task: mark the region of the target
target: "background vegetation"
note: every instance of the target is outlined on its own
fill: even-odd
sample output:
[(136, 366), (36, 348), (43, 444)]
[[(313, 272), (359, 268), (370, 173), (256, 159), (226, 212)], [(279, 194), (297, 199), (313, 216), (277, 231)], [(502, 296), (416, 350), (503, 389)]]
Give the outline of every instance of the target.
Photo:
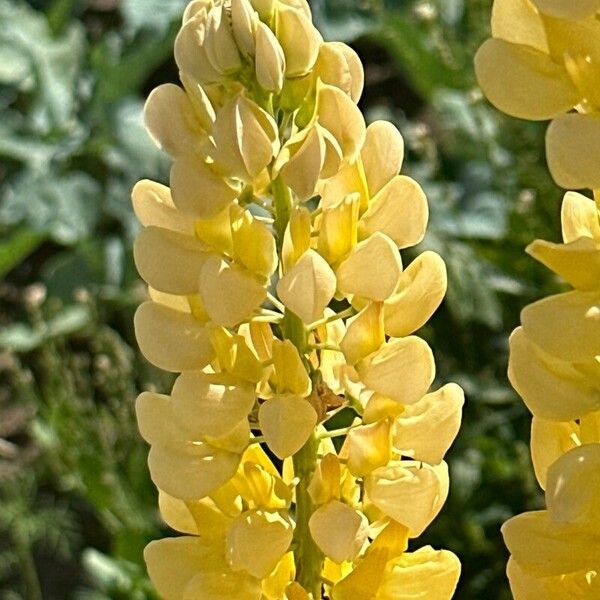
[[(132, 334), (132, 313), (144, 294), (132, 264), (131, 246), (136, 227), (129, 201), (130, 186), (142, 176), (166, 181), (168, 165), (146, 136), (141, 121), (143, 99), (154, 85), (178, 79), (171, 47), (185, 0), (0, 0), (0, 598), (7, 600), (121, 599), (140, 600), (155, 598), (145, 576), (140, 552), (148, 540), (166, 533), (157, 515), (155, 494), (145, 466), (147, 449), (137, 432), (132, 407), (140, 389), (167, 390), (170, 381), (140, 358)], [(448, 263), (450, 283), (447, 299), (424, 333), (437, 357), (439, 382), (458, 381), (468, 395), (462, 432), (449, 457), (452, 489), (443, 513), (419, 542), (452, 549), (461, 556), (464, 568), (457, 599), (510, 599), (504, 572), (506, 553), (499, 534), (500, 524), (512, 514), (541, 505), (528, 454), (529, 416), (506, 381), (507, 339), (524, 304), (556, 290), (557, 282), (523, 253), (524, 246), (536, 237), (558, 239), (559, 190), (550, 182), (543, 158), (543, 126), (505, 118), (483, 100), (474, 80), (471, 57), (487, 34), (492, 0), (315, 0), (310, 3), (325, 37), (350, 42), (366, 63), (366, 89), (362, 106), (369, 120), (387, 117), (399, 126), (408, 145), (408, 171), (425, 186), (430, 200), (431, 226), (423, 247), (438, 250)]]

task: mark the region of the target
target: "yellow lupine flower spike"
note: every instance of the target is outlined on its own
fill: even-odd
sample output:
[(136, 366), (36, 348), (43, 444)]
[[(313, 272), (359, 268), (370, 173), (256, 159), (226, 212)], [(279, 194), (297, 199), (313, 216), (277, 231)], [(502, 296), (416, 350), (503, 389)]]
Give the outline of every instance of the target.
[[(135, 314), (135, 329), (141, 352), (157, 367), (178, 374), (170, 394), (142, 393), (135, 408), (142, 437), (150, 444), (149, 466), (164, 521), (184, 536), (152, 542), (144, 551), (149, 573), (160, 596), (170, 600), (302, 600), (409, 597), (450, 600), (460, 572), (459, 560), (449, 552), (426, 548), (407, 554), (407, 539), (419, 536), (443, 507), (449, 484), (444, 456), (459, 429), (463, 392), (454, 383), (428, 394), (435, 375), (433, 352), (416, 334), (438, 307), (446, 291), (446, 272), (441, 256), (427, 251), (405, 266), (399, 252), (422, 241), (429, 217), (425, 193), (415, 181), (399, 173), (405, 152), (401, 133), (390, 123), (379, 121), (367, 126), (357, 105), (364, 85), (364, 70), (356, 53), (342, 42), (323, 42), (305, 0), (192, 0), (185, 11), (174, 49), (182, 86), (162, 85), (149, 96), (144, 116), (151, 138), (173, 159), (169, 186), (145, 180), (133, 189), (134, 210), (142, 226), (134, 247), (134, 259), (150, 295)], [(342, 409), (353, 415), (353, 424), (335, 430), (328, 420)]]

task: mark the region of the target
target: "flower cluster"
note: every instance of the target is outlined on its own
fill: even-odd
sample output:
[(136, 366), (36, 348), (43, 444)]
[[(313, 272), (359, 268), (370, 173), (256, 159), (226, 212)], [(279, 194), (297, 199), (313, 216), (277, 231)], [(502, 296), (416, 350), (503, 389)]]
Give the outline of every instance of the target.
[(591, 600), (600, 596), (600, 522), (598, 516), (600, 505), (600, 211), (593, 200), (575, 192), (565, 194), (562, 207), (563, 245), (537, 240), (529, 246), (528, 252), (573, 286), (573, 290), (543, 299), (525, 308), (522, 313), (522, 325), (513, 332), (510, 341), (509, 376), (512, 384), (533, 414), (531, 448), (536, 477), (546, 494), (547, 510), (522, 514), (508, 521), (503, 528), (504, 537), (512, 556), (508, 570), (515, 598), (585, 598)]
[(492, 15), (492, 39), (487, 40), (479, 50), (475, 59), (476, 72), (481, 86), (488, 99), (502, 111), (520, 118), (538, 120), (552, 119), (546, 138), (548, 164), (555, 179), (562, 187), (569, 189), (600, 188), (600, 93), (598, 85), (600, 78), (600, 0), (495, 0)]
[[(413, 335), (437, 309), (446, 291), (445, 264), (436, 253), (424, 251), (404, 269), (399, 250), (421, 242), (429, 215), (425, 194), (415, 181), (399, 174), (403, 159), (403, 138), (391, 123), (379, 121), (367, 127), (357, 105), (363, 86), (363, 68), (356, 54), (344, 44), (321, 40), (305, 0), (195, 0), (187, 7), (174, 48), (183, 87), (167, 84), (152, 91), (145, 109), (146, 126), (157, 144), (173, 158), (169, 187), (148, 180), (138, 183), (133, 192), (134, 209), (143, 227), (134, 246), (135, 265), (149, 287), (150, 300), (139, 307), (134, 320), (140, 350), (156, 367), (179, 374), (169, 396), (146, 391), (138, 399), (136, 409), (141, 433), (151, 446), (148, 466), (160, 494), (161, 515), (170, 526), (187, 535), (150, 543), (145, 552), (149, 573), (160, 595), (166, 599), (317, 600), (325, 594), (334, 600), (451, 599), (460, 573), (460, 561), (450, 552), (426, 547), (407, 553), (409, 539), (419, 536), (440, 511), (448, 492), (448, 468), (443, 458), (458, 431), (464, 399), (462, 390), (452, 383), (429, 393), (436, 372), (432, 352), (425, 340)], [(343, 429), (334, 429), (327, 421), (342, 411), (351, 418)]]
[[(528, 600), (536, 598), (592, 600), (600, 596), (600, 327), (600, 190), (600, 98), (598, 85), (600, 73), (600, 3), (596, 0), (495, 0), (492, 19), (493, 38), (483, 45), (476, 58), (477, 72), (484, 91), (498, 107), (515, 116), (532, 119), (555, 118), (547, 133), (548, 162), (555, 180), (565, 187), (595, 187), (596, 201), (575, 192), (567, 192), (562, 203), (562, 245), (538, 240), (529, 245), (527, 252), (572, 286), (572, 290), (537, 301), (522, 311), (521, 323), (510, 338), (509, 379), (532, 413), (531, 450), (536, 476), (545, 493), (547, 510), (524, 513), (509, 520), (503, 527), (504, 539), (512, 555), (507, 570), (515, 600)], [(578, 111), (560, 115), (573, 108)]]

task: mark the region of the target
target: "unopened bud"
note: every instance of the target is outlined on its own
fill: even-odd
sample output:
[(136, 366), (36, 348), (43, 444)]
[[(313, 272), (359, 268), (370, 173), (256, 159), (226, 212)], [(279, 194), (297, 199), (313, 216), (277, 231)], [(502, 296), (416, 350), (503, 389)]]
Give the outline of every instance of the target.
[(256, 76), (259, 83), (264, 89), (272, 92), (279, 93), (283, 86), (286, 61), (282, 47), (270, 28), (261, 22), (258, 26), (256, 33), (256, 51), (255, 62)]

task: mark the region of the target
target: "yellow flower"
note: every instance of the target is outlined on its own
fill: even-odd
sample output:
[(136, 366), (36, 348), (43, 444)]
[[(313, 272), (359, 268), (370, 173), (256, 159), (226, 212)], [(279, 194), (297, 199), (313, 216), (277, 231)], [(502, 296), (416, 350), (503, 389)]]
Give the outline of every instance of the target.
[[(600, 97), (596, 83), (600, 74), (600, 25), (596, 16), (600, 7), (596, 1), (574, 2), (567, 0), (495, 0), (492, 16), (492, 38), (484, 43), (475, 57), (475, 66), (480, 85), (489, 100), (501, 110), (516, 117), (537, 120), (554, 119), (547, 132), (546, 142), (549, 167), (557, 183), (566, 188), (600, 188), (600, 172), (597, 167), (600, 156)], [(564, 114), (575, 108), (577, 112)]]
[[(150, 446), (149, 465), (164, 522), (186, 536), (151, 543), (145, 553), (151, 579), (162, 596), (175, 599), (318, 600), (324, 593), (333, 598), (393, 598), (401, 589), (442, 599), (452, 597), (459, 569), (452, 554), (427, 549), (407, 554), (407, 538), (419, 536), (441, 509), (449, 487), (444, 456), (459, 427), (463, 395), (453, 384), (428, 395), (436, 370), (428, 343), (413, 335), (440, 305), (446, 289), (446, 271), (440, 256), (424, 251), (405, 270), (399, 250), (418, 244), (424, 238), (428, 217), (426, 194), (414, 180), (399, 174), (405, 152), (402, 137), (393, 125), (379, 120), (367, 127), (357, 104), (364, 84), (364, 72), (357, 54), (343, 43), (322, 41), (305, 0), (193, 0), (186, 9), (174, 49), (182, 86), (162, 85), (149, 96), (145, 111), (146, 125), (156, 144), (173, 158), (169, 187), (148, 180), (133, 188), (133, 206), (142, 226), (134, 247), (134, 259), (151, 298), (136, 311), (135, 328), (141, 352), (157, 367), (179, 374), (170, 395), (146, 392), (137, 399), (138, 424)], [(356, 412), (352, 425), (332, 432), (329, 419), (343, 408)], [(331, 437), (345, 438), (338, 456)], [(276, 469), (264, 449), (283, 461)]]

